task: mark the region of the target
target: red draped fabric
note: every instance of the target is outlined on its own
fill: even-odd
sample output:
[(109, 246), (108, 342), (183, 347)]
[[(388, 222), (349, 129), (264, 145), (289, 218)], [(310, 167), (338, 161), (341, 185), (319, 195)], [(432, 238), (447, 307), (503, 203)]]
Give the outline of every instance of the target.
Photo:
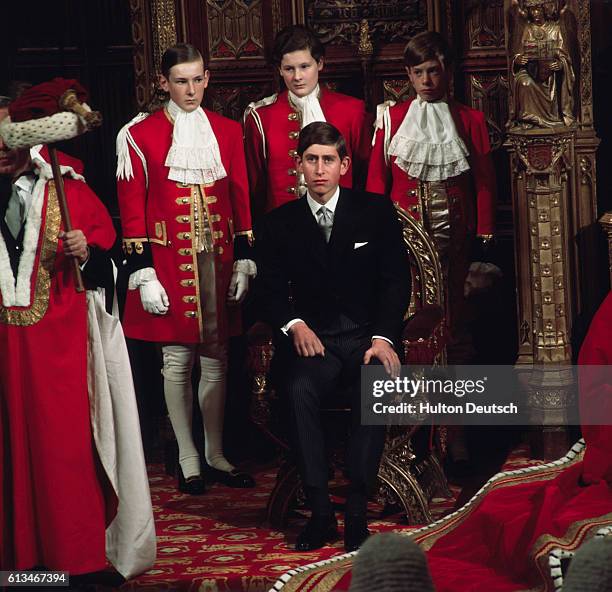
[[(0, 570), (23, 569), (41, 566), (77, 574), (105, 568), (105, 505), (90, 425), (87, 377), (87, 313), (85, 293), (76, 293), (71, 263), (58, 240), (59, 210), (55, 193), (47, 189), (43, 206), (41, 227), (31, 282), (33, 298), (31, 307), (3, 307), (0, 296), (0, 525)], [(112, 246), (115, 236), (110, 217), (103, 206), (83, 182), (65, 178), (65, 186), (74, 228), (83, 229), (90, 245), (107, 249)], [(47, 281), (42, 280), (44, 267), (51, 274)], [(20, 314), (18, 321), (10, 315), (13, 311)], [(33, 323), (30, 315), (43, 315)]]
[[(433, 524), (412, 533), (413, 538), (425, 549), (437, 592), (553, 592), (553, 583), (549, 575), (548, 556), (554, 547), (572, 551), (602, 528), (612, 525), (612, 426), (584, 425), (583, 430), (586, 447), (580, 442), (562, 459), (545, 465), (498, 474), (460, 510)], [(309, 591), (314, 584), (326, 590), (347, 590), (350, 584), (351, 556), (304, 570), (276, 586), (283, 592)], [(579, 357), (580, 365), (608, 365), (612, 359), (612, 296), (608, 295), (593, 321)], [(612, 378), (606, 382), (604, 373), (580, 372), (581, 411), (603, 410), (612, 405)]]

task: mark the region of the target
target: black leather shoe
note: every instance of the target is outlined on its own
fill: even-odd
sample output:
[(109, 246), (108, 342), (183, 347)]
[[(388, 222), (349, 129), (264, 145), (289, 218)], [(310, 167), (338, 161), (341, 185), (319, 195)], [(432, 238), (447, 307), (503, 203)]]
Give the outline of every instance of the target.
[(224, 471), (210, 467), (207, 470), (207, 475), (211, 481), (222, 483), (227, 486), (235, 488), (253, 488), (256, 484), (252, 476), (247, 473), (234, 469), (231, 471)]
[(367, 527), (367, 520), (365, 514), (357, 514), (353, 515), (345, 515), (344, 534), (344, 543), (345, 551), (348, 552), (356, 551), (370, 535), (370, 533)]
[(203, 477), (200, 475), (193, 476), (186, 479), (184, 478), (182, 470), (179, 464), (178, 473), (178, 489), (183, 493), (191, 495), (201, 495), (205, 493), (205, 483)]
[(295, 548), (298, 551), (311, 551), (322, 547), (328, 542), (335, 540), (338, 536), (337, 525), (337, 521), (334, 515), (326, 516), (321, 516), (313, 515), (308, 521), (306, 525), (296, 539)]

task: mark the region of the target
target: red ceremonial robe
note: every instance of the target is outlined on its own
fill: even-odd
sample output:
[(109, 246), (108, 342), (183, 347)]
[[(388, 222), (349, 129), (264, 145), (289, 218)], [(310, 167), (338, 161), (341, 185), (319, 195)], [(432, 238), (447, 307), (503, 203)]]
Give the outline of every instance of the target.
[[(452, 331), (466, 314), (463, 309), (464, 283), (469, 270), (471, 245), (474, 235), (489, 236), (495, 232), (495, 174), (491, 158), (488, 132), (484, 113), (450, 99), (448, 105), (458, 133), (469, 151), (468, 161), (471, 169), (460, 175), (444, 180), (448, 197), (448, 216), (450, 220), (450, 236), (448, 248), (447, 311)], [(370, 158), (366, 189), (371, 192), (388, 195), (395, 204), (417, 219), (421, 220), (423, 204), (427, 197), (422, 194), (420, 180), (410, 176), (395, 163), (396, 157), (387, 154), (387, 144), (396, 134), (408, 111), (412, 100), (389, 107), (388, 116), (383, 118), (383, 127), (376, 131), (376, 140)]]
[[(544, 465), (497, 474), (464, 507), (439, 521), (409, 534), (426, 552), (436, 592), (551, 592), (555, 590), (549, 567), (549, 554), (554, 548), (572, 552), (600, 529), (612, 526), (612, 425), (593, 426), (582, 426), (587, 449), (580, 442), (561, 460)], [(327, 590), (348, 590), (353, 556), (314, 566), (277, 583), (277, 590), (291, 592), (310, 590), (315, 583), (324, 584)], [(581, 367), (612, 364), (612, 294), (609, 294), (594, 319), (580, 353), (579, 360)], [(592, 378), (605, 376), (580, 370), (580, 406), (582, 411), (588, 408), (599, 410), (601, 417), (610, 417), (612, 378), (605, 384)]]
[[(194, 221), (194, 203), (198, 187), (168, 180), (169, 168), (164, 164), (172, 142), (173, 122), (166, 109), (161, 109), (128, 128), (129, 152), (133, 173), (130, 179), (120, 178), (117, 184), (124, 248), (136, 263), (135, 270), (153, 265), (158, 279), (166, 291), (170, 302), (167, 314), (157, 315), (146, 312), (142, 306), (139, 290), (128, 290), (122, 326), (127, 337), (153, 342), (200, 343), (204, 341), (203, 295), (200, 290)], [(213, 183), (200, 186), (209, 218), (214, 239), (217, 327), (222, 336), (239, 334), (240, 326), (239, 307), (226, 307), (226, 301), (238, 240), (251, 233), (251, 221), (246, 170), (240, 125), (236, 122), (204, 109), (219, 145), (220, 154), (227, 176)], [(148, 244), (153, 262), (137, 262), (138, 258), (145, 259)]]
[[(288, 91), (284, 91), (279, 94), (264, 99), (249, 107), (245, 113), (245, 150), (252, 208), (256, 218), (296, 198), (298, 179), (295, 158), (301, 124), (299, 111), (289, 102)], [(359, 175), (365, 176), (370, 149), (372, 119), (365, 110), (365, 102), (353, 97), (331, 91), (321, 85), (319, 100), (326, 121), (336, 127), (344, 137), (348, 153), (352, 161), (350, 168), (340, 179), (341, 187), (352, 188)]]
[[(471, 170), (447, 180), (449, 197), (458, 202), (456, 212), (460, 214), (460, 220), (453, 220), (453, 224), (459, 223), (466, 228), (465, 235), (476, 233), (481, 236), (493, 234), (495, 223), (495, 174), (491, 160), (489, 139), (486, 122), (482, 112), (451, 99), (449, 108), (458, 133), (464, 142), (469, 152), (468, 160)], [(385, 152), (385, 132), (391, 140), (398, 130), (407, 113), (412, 100), (389, 107), (390, 130), (378, 129), (376, 133), (376, 141), (371, 153), (366, 190), (371, 192), (389, 195), (393, 202), (419, 219), (417, 187), (418, 179), (409, 176), (395, 164), (395, 157), (391, 155), (388, 163)]]
[[(35, 257), (30, 282), (31, 305), (6, 307), (0, 293), (0, 446), (0, 472), (2, 479), (0, 490), (0, 570), (23, 569), (39, 566), (78, 574), (105, 568), (105, 507), (90, 424), (87, 378), (87, 310), (85, 293), (76, 293), (71, 260), (65, 257), (62, 245), (57, 236), (62, 227), (54, 183), (49, 182), (45, 190), (38, 241), (29, 252)], [(112, 222), (105, 208), (84, 182), (65, 177), (66, 194), (74, 228), (83, 230), (90, 246), (108, 250), (116, 237)], [(80, 168), (79, 162), (60, 154), (60, 163)], [(11, 274), (6, 268), (7, 258), (2, 256), (0, 246), (0, 263), (3, 274)], [(27, 256), (27, 221), (22, 262)], [(32, 218), (33, 204), (28, 219)]]

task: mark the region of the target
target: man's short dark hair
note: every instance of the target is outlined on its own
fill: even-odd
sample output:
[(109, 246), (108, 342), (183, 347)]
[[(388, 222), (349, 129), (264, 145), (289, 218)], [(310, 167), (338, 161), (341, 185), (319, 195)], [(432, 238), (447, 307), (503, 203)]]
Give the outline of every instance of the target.
[(438, 59), (442, 64), (445, 70), (450, 69), (453, 59), (453, 54), (446, 40), (440, 33), (432, 31), (425, 31), (414, 36), (408, 43), (405, 48), (404, 55), (404, 62), (407, 67), (413, 67), (430, 60), (434, 60)]
[(271, 56), (272, 63), (276, 66), (280, 66), (284, 55), (295, 51), (308, 50), (317, 63), (325, 54), (325, 49), (322, 43), (311, 30), (303, 26), (297, 25), (291, 25), (282, 29), (276, 36)]
[(166, 49), (161, 59), (160, 69), (163, 75), (168, 80), (170, 76), (170, 71), (173, 66), (184, 63), (200, 61), (204, 64), (203, 56), (195, 46), (185, 43), (180, 43)]
[(306, 150), (312, 145), (316, 144), (335, 147), (341, 160), (348, 155), (345, 139), (336, 127), (326, 122), (313, 122), (302, 129), (300, 133), (298, 142), (297, 153), (301, 158)]

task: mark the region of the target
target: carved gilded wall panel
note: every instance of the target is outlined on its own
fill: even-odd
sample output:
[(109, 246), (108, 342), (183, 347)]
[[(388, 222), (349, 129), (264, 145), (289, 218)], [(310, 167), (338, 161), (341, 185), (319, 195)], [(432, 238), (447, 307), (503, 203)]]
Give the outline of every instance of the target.
[(213, 110), (226, 116), (241, 122), (244, 111), (249, 103), (257, 100), (264, 94), (269, 95), (274, 92), (272, 82), (266, 85), (256, 84), (218, 84), (209, 88), (206, 99), (207, 105)]
[(384, 80), (383, 86), (384, 90), (384, 100), (389, 101), (402, 102), (406, 100), (410, 97), (414, 96), (414, 89), (408, 80), (405, 78), (403, 79), (390, 79)]
[(176, 11), (175, 0), (154, 0), (151, 4), (151, 13), (153, 32), (153, 62), (157, 68), (161, 61), (161, 57), (167, 48), (177, 43), (178, 38), (177, 33)]
[(373, 41), (378, 45), (397, 42), (404, 43), (413, 35), (428, 28), (430, 16), (427, 0), (304, 0), (305, 23), (319, 34), (324, 43), (354, 45), (359, 42), (359, 22), (364, 18), (368, 20)]
[(139, 109), (144, 109), (150, 98), (153, 73), (152, 56), (149, 51), (151, 47), (148, 6), (145, 0), (130, 0), (129, 4), (130, 8), (131, 30), (134, 47), (133, 51), (133, 55), (135, 79), (135, 91), (136, 101)]
[(501, 147), (505, 138), (505, 125), (508, 115), (508, 81), (505, 73), (478, 72), (469, 75), (469, 104), (485, 113), (487, 121), (492, 149), (496, 150)]
[(465, 28), (467, 44), (467, 48), (471, 50), (481, 48), (503, 48), (505, 43), (505, 34), (503, 4), (503, 0), (473, 0), (467, 3), (467, 27)]
[(461, 36), (456, 45), (459, 70), (458, 77), (457, 92), (470, 105), (484, 112), (490, 125), (491, 140), (495, 150), (502, 144), (501, 132), (505, 127), (507, 119), (507, 62), (505, 52), (505, 34), (503, 0), (472, 0), (465, 3), (455, 2), (455, 21), (465, 23), (465, 27), (460, 27), (456, 33)]
[(206, 12), (208, 27), (208, 48), (210, 61), (257, 57), (263, 57), (263, 25), (262, 0), (206, 0)]

